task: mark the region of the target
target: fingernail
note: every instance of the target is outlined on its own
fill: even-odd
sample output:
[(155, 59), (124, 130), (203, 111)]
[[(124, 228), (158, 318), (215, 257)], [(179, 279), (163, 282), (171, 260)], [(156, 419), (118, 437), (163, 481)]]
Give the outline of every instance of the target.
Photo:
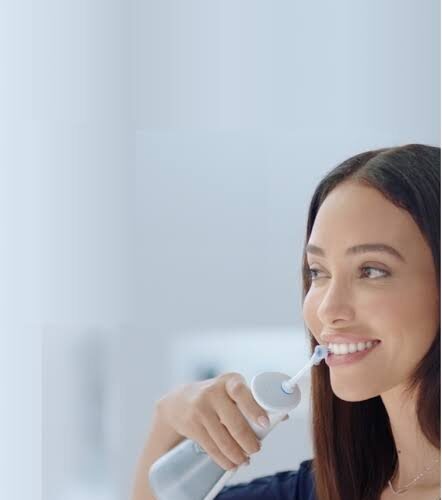
[(268, 417), (264, 416), (260, 416), (257, 421), (260, 426), (265, 429), (269, 426), (269, 421)]

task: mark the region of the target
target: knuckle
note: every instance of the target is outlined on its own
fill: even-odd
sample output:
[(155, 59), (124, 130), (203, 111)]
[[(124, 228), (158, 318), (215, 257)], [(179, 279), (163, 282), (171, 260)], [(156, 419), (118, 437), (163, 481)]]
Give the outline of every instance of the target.
[(223, 381), (218, 378), (214, 378), (216, 379), (211, 379), (205, 382), (200, 389), (198, 396), (205, 403), (214, 395), (218, 395), (222, 389), (224, 385)]
[(230, 383), (233, 381), (237, 381), (244, 382), (245, 380), (243, 375), (237, 372), (228, 372), (219, 376), (219, 379), (225, 382), (229, 382)]
[(231, 460), (235, 465), (236, 466), (238, 466), (244, 463), (247, 460), (243, 457), (245, 456), (234, 456), (236, 457), (232, 457)]
[(236, 466), (235, 465), (235, 464), (221, 453), (219, 449), (214, 445), (208, 445), (206, 451), (211, 458), (221, 467), (224, 469), (228, 470)]
[(245, 463), (249, 460), (247, 456), (245, 454), (241, 454), (238, 458), (237, 465), (241, 465)]
[(200, 411), (206, 406), (207, 402), (207, 390), (201, 390), (195, 396), (193, 400), (193, 408), (197, 409)]
[(224, 461), (219, 459), (216, 457), (211, 457), (217, 464), (220, 467), (225, 470), (229, 470), (230, 468), (228, 464)]
[(188, 415), (188, 420), (191, 422), (200, 422), (203, 420), (205, 413), (205, 409), (203, 404), (198, 402), (193, 405), (190, 409)]
[(234, 396), (239, 397), (243, 394), (245, 386), (243, 382), (236, 379), (233, 379), (229, 384), (230, 393)]
[(206, 400), (218, 395), (220, 391), (221, 387), (221, 385), (217, 383), (215, 383), (208, 386), (204, 389), (204, 396)]
[(223, 452), (229, 455), (233, 455), (238, 452), (237, 446), (234, 446), (236, 445), (232, 442), (230, 441), (224, 443), (222, 449), (223, 447)]
[(241, 419), (236, 423), (235, 430), (236, 435), (242, 438), (244, 438), (249, 437), (251, 432), (251, 428), (247, 422), (243, 419)]
[(260, 451), (261, 450), (261, 446), (260, 442), (256, 439), (255, 440), (251, 442), (249, 446), (250, 454), (256, 453)]
[(236, 467), (236, 464), (227, 457), (221, 454), (219, 454), (219, 461), (223, 463), (224, 465), (224, 467), (222, 468), (231, 469)]
[(210, 455), (215, 457), (219, 457), (220, 454), (218, 448), (214, 444), (209, 442), (205, 442), (202, 446), (206, 452)]
[(225, 452), (229, 459), (233, 461), (234, 463), (239, 464), (243, 463), (245, 461), (245, 457), (243, 452), (241, 450), (238, 445), (228, 444), (230, 445), (226, 445)]
[(261, 449), (260, 444), (255, 434), (247, 422), (241, 422), (235, 430), (235, 436), (240, 443), (243, 449), (249, 454), (258, 452)]
[(226, 383), (226, 387), (231, 395), (236, 399), (247, 398), (249, 390), (246, 383), (244, 379), (236, 378), (238, 377), (234, 377), (229, 379)]
[(242, 375), (238, 372), (230, 371), (232, 372), (226, 372), (220, 375), (219, 374), (219, 378), (228, 378), (237, 377), (241, 377)]
[(234, 463), (227, 459), (223, 458), (219, 458), (215, 459), (219, 466), (226, 470), (230, 470), (235, 468), (236, 466)]

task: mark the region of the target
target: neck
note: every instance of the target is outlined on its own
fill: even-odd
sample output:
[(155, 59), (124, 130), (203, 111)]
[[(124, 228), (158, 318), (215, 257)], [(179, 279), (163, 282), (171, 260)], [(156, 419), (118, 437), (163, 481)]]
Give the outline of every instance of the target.
[(440, 462), (434, 463), (436, 459), (440, 459), (440, 450), (432, 445), (423, 434), (418, 423), (415, 399), (404, 395), (403, 387), (397, 386), (381, 395), (385, 407), (388, 413), (398, 455), (398, 466), (395, 474), (391, 481), (396, 490), (403, 487), (409, 483), (428, 467), (433, 467), (409, 488), (415, 491), (440, 487)]

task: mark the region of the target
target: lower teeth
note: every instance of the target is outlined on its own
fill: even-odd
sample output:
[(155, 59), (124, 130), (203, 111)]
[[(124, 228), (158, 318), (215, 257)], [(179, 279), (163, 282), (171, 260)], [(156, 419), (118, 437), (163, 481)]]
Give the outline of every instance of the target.
[(354, 352), (342, 353), (338, 353), (340, 354), (333, 353), (334, 355), (339, 356), (350, 354), (356, 354), (356, 353), (368, 351), (370, 349), (364, 349), (363, 351), (359, 351), (359, 350)]

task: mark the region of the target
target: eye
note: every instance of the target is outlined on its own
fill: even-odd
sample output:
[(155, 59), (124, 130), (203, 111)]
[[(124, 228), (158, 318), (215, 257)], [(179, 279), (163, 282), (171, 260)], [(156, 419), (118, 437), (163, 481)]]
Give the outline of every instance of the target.
[[(367, 270), (369, 275), (371, 274), (371, 279), (381, 278), (384, 277), (389, 276), (390, 273), (388, 271), (374, 267), (370, 266), (365, 266), (360, 268), (362, 272), (364, 274)], [(366, 277), (370, 278), (370, 276), (367, 276), (367, 272), (365, 277)]]
[[(375, 276), (368, 279), (372, 279), (383, 278), (390, 275), (390, 273), (389, 272), (379, 268), (371, 266), (363, 266), (359, 268), (365, 275), (367, 270), (369, 271), (368, 275), (372, 271), (374, 271), (381, 274), (380, 276)], [(317, 268), (309, 267), (308, 271), (311, 281), (315, 281), (319, 278), (317, 274), (314, 273), (319, 273), (322, 271), (319, 269), (315, 269)]]
[(308, 270), (311, 281), (313, 281), (319, 278), (317, 274), (321, 272), (321, 270), (314, 268), (309, 268)]

